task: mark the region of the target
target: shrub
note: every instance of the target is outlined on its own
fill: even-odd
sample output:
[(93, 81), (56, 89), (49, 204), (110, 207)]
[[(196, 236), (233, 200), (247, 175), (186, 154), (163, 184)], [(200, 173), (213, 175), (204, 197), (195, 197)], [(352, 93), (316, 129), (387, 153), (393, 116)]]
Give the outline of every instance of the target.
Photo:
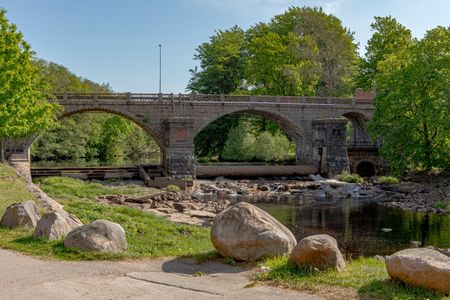
[(222, 155), (222, 158), (226, 160), (237, 161), (251, 161), (254, 157), (254, 148), (255, 138), (244, 124), (240, 123), (239, 125), (231, 129), (228, 136)]
[(450, 202), (440, 201), (441, 202), (437, 202), (433, 204), (433, 208), (440, 209), (450, 209)]
[(291, 142), (290, 142), (286, 136), (279, 133), (272, 134), (268, 130), (258, 135), (254, 147), (255, 151), (255, 159), (259, 161), (285, 161), (295, 159), (295, 145)]
[(343, 181), (344, 182), (361, 184), (364, 183), (364, 179), (360, 176), (357, 174), (352, 174), (347, 171), (343, 171), (341, 174), (336, 177), (339, 181)]
[(174, 185), (168, 185), (166, 188), (167, 191), (170, 192), (180, 192), (180, 188), (178, 186)]
[(391, 184), (395, 184), (399, 182), (399, 179), (393, 176), (379, 176), (381, 177), (377, 177), (377, 182), (382, 183)]

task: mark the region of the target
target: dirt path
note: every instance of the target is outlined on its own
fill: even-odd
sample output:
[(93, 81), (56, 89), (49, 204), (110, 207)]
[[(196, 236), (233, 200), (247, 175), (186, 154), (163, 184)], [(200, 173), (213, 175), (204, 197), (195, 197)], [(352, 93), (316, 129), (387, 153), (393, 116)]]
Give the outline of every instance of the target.
[[(274, 288), (262, 286), (246, 288), (248, 281), (242, 274), (243, 270), (239, 268), (217, 263), (206, 263), (199, 265), (186, 260), (177, 259), (122, 262), (69, 262), (41, 260), (0, 249), (0, 299), (117, 299), (265, 299), (321, 299), (315, 296)], [(198, 272), (203, 272), (203, 276), (193, 276)]]

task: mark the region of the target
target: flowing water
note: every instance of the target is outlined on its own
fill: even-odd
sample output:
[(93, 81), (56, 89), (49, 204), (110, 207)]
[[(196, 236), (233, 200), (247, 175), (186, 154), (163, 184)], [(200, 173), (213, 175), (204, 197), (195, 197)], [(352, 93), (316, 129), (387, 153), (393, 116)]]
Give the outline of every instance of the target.
[(268, 212), (291, 230), (298, 240), (310, 235), (324, 233), (336, 238), (341, 249), (348, 256), (353, 257), (361, 255), (369, 256), (376, 255), (388, 255), (400, 250), (414, 245), (450, 248), (450, 216), (408, 211), (388, 207), (374, 203), (367, 203), (363, 204), (351, 199), (345, 199), (337, 201), (319, 201), (311, 203), (306, 203), (293, 197), (287, 201), (283, 201), (279, 203), (257, 203), (256, 205)]

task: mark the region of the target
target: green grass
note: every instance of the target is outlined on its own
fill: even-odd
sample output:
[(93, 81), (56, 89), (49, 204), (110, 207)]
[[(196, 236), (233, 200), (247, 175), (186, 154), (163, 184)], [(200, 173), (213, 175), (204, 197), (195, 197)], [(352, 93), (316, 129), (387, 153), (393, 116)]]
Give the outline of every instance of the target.
[(36, 201), (36, 197), (27, 190), (25, 186), (26, 183), (24, 179), (17, 174), (14, 169), (4, 164), (0, 164), (0, 216), (2, 216), (6, 208), (10, 205), (14, 203), (22, 202), (27, 200), (31, 200)]
[[(138, 209), (121, 206), (115, 206), (99, 203), (94, 200), (98, 195), (123, 194), (142, 194), (147, 188), (137, 186), (117, 187), (104, 186), (98, 183), (91, 183), (69, 178), (52, 177), (39, 180), (40, 187), (50, 196), (58, 200), (68, 212), (75, 214), (84, 223), (88, 223), (98, 219), (103, 219), (118, 223), (125, 229), (128, 245), (128, 252), (121, 254), (103, 254), (65, 249), (62, 241), (36, 240), (32, 238), (33, 230), (24, 228), (9, 229), (0, 227), (0, 247), (38, 256), (68, 260), (106, 260), (150, 258), (176, 256), (187, 256), (204, 260), (215, 256), (209, 236), (209, 230), (205, 228), (176, 224)], [(9, 167), (2, 165), (0, 169), (0, 191), (1, 195), (0, 208), (2, 212), (6, 206), (12, 203), (30, 199), (31, 195), (26, 191), (25, 184)]]
[(391, 184), (395, 184), (399, 182), (399, 179), (393, 176), (380, 176), (378, 177), (377, 177), (376, 181), (380, 183)]
[(180, 188), (178, 186), (174, 185), (168, 185), (166, 188), (167, 191), (172, 192), (180, 192)]
[(268, 272), (262, 273), (256, 276), (256, 280), (269, 282), (275, 285), (283, 286), (299, 290), (309, 290), (326, 296), (328, 293), (336, 296), (331, 299), (349, 299), (353, 298), (366, 299), (404, 300), (415, 299), (448, 299), (441, 295), (424, 289), (407, 286), (398, 282), (389, 279), (384, 262), (371, 258), (359, 258), (348, 263), (344, 272), (338, 272), (334, 270), (322, 271), (306, 267), (298, 267), (293, 265), (288, 262), (286, 257), (279, 257), (265, 260), (262, 265), (270, 268)]
[(437, 202), (433, 204), (433, 207), (439, 209), (450, 209), (450, 202), (442, 201), (438, 202)]
[(146, 193), (151, 193), (155, 192), (155, 189), (134, 185), (118, 186), (106, 185), (96, 182), (91, 182), (65, 177), (44, 177), (34, 180), (45, 192), (52, 197), (63, 200), (76, 198), (83, 199), (94, 199), (99, 196), (106, 195), (116, 195), (120, 194), (127, 195), (138, 195)]
[(352, 174), (346, 171), (343, 171), (342, 173), (336, 176), (336, 179), (340, 181), (351, 183), (356, 183), (360, 184), (364, 183), (364, 179), (360, 176), (357, 174)]

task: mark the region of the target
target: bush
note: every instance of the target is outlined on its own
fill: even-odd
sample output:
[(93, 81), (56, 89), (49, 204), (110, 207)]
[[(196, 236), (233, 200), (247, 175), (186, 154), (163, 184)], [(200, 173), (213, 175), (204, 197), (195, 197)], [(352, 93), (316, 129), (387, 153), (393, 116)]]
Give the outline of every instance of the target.
[(255, 159), (259, 161), (263, 161), (267, 162), (272, 161), (285, 161), (295, 159), (295, 145), (291, 142), (290, 142), (286, 136), (279, 133), (273, 134), (268, 131), (265, 131), (258, 135), (255, 142), (254, 147)]
[(264, 131), (256, 134), (251, 130), (251, 126), (245, 122), (241, 122), (235, 127), (230, 130), (222, 155), (223, 160), (238, 161), (261, 161), (268, 162), (272, 161), (276, 162), (294, 160), (296, 148), (295, 144), (288, 139), (285, 135), (279, 132), (273, 133), (269, 131)]
[(226, 160), (237, 161), (249, 161), (253, 159), (255, 155), (254, 151), (255, 137), (251, 133), (245, 124), (241, 123), (239, 125), (231, 129), (228, 136), (222, 155), (222, 158)]
[(337, 180), (350, 183), (355, 183), (360, 184), (364, 183), (364, 179), (360, 176), (357, 174), (352, 174), (347, 171), (343, 171), (341, 174), (336, 177), (337, 179)]
[(180, 192), (180, 188), (178, 186), (174, 185), (168, 185), (166, 188), (167, 191), (170, 192)]
[(433, 204), (433, 208), (440, 209), (450, 209), (450, 202), (449, 202), (439, 201), (441, 202), (437, 202)]
[(377, 177), (377, 182), (381, 183), (390, 184), (395, 184), (399, 182), (399, 179), (393, 176), (379, 176), (381, 177)]

